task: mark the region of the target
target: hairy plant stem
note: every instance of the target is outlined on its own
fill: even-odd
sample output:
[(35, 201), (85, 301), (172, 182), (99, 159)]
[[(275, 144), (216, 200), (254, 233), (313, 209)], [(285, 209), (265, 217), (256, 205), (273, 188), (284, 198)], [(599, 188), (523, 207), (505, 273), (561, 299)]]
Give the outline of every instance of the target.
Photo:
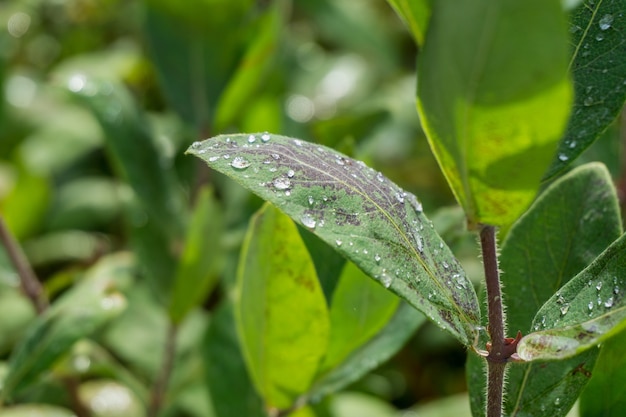
[(8, 256), (15, 268), (18, 274), (22, 291), (29, 298), (38, 314), (43, 313), (48, 306), (48, 302), (42, 287), (30, 265), (24, 253), (16, 240), (10, 232), (2, 216), (0, 216), (0, 239), (6, 250)]
[(160, 372), (152, 388), (151, 397), (147, 417), (155, 417), (159, 414), (166, 396), (168, 386), (174, 364), (176, 349), (176, 341), (178, 330), (177, 326), (173, 323), (170, 323), (166, 339), (163, 356), (163, 360)]
[(487, 358), (488, 366), (487, 417), (501, 417), (502, 413), (504, 378), (505, 367), (508, 357), (505, 346), (503, 313), (496, 244), (495, 228), (491, 226), (483, 226), (480, 232), (480, 237), (488, 301), (488, 329), (491, 341), (491, 346)]

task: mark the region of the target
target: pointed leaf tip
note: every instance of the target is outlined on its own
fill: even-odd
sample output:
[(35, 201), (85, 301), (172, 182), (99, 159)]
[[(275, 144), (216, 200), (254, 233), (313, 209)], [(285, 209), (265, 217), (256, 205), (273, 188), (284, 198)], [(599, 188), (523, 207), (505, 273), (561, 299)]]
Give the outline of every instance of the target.
[(192, 144), (187, 152), (201, 158), (212, 168), (229, 176), (262, 198), (273, 203), (297, 222), (316, 235), (352, 261), (367, 274), (401, 297), (468, 346), (472, 344), (476, 327), (480, 324), (478, 302), (473, 287), (455, 257), (434, 230), (432, 223), (423, 213), (422, 206), (415, 197), (363, 163), (326, 147), (292, 138), (265, 133), (225, 135)]

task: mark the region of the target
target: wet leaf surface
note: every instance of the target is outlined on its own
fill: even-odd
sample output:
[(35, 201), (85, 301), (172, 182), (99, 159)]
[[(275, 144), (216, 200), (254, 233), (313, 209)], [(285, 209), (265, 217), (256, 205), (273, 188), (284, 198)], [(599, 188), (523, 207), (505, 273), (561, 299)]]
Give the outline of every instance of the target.
[[(617, 198), (610, 176), (603, 165), (595, 163), (577, 168), (548, 187), (528, 211), (513, 227), (503, 245), (501, 256), (503, 295), (507, 305), (507, 322), (510, 335), (520, 330), (525, 335), (533, 330), (531, 325), (536, 312), (557, 290), (589, 264), (621, 234), (621, 223)], [(512, 364), (508, 372), (507, 394), (504, 407), (508, 415), (565, 415), (574, 402), (589, 379), (588, 375), (593, 366), (598, 351), (593, 350), (564, 361), (536, 364)], [(569, 311), (570, 305), (560, 304), (561, 313)]]
[(621, 236), (589, 266), (551, 297), (538, 312), (533, 322), (534, 332), (524, 337), (518, 347), (518, 355), (525, 361), (564, 359), (593, 347), (617, 333), (626, 326), (626, 278), (626, 235)]
[(570, 62), (570, 70), (573, 76), (575, 95), (573, 110), (564, 136), (560, 142), (558, 150), (545, 177), (552, 177), (567, 167), (604, 132), (620, 112), (626, 98), (626, 13), (626, 0), (605, 0), (599, 1), (587, 0), (571, 13), (570, 27), (572, 54)]
[(328, 148), (296, 139), (264, 133), (254, 134), (224, 135), (193, 144), (187, 152), (201, 158), (212, 168), (229, 176), (264, 199), (270, 201), (304, 227), (318, 236), (353, 262), (366, 273), (415, 307), (466, 345), (471, 345), (480, 316), (475, 292), (459, 263), (433, 228), (432, 222), (426, 218), (417, 199), (366, 165)]

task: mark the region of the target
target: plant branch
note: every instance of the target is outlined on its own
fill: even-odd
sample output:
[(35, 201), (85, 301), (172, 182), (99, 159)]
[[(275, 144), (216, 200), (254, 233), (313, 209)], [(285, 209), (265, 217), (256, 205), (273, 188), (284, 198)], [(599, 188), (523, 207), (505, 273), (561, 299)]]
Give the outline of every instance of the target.
[(176, 341), (178, 328), (174, 323), (170, 323), (165, 343), (165, 347), (163, 355), (163, 361), (160, 372), (153, 386), (151, 396), (147, 417), (156, 417), (159, 413), (162, 407), (166, 395), (169, 382), (174, 364), (176, 349)]
[(30, 299), (38, 314), (43, 313), (48, 306), (48, 302), (40, 282), (37, 278), (20, 246), (9, 230), (2, 216), (0, 216), (0, 239), (6, 250), (7, 254), (14, 266), (18, 274), (22, 290), (26, 296)]
[(487, 417), (500, 417), (502, 412), (504, 377), (506, 362), (510, 356), (505, 346), (503, 313), (496, 244), (495, 230), (494, 226), (483, 226), (480, 232), (480, 237), (488, 301), (488, 328), (491, 344), (487, 358), (488, 364), (488, 384)]

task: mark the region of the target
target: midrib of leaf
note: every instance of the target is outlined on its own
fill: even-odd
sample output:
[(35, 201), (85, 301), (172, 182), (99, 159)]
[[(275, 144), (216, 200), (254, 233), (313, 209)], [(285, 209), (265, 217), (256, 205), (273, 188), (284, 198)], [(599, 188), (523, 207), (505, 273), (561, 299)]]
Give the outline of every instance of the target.
[(487, 60), (488, 52), (491, 48), (495, 26), (501, 8), (498, 2), (490, 2), (488, 8), (487, 15), (485, 20), (487, 24), (482, 28), (477, 56), (474, 62), (476, 63), (471, 74), (468, 85), (468, 93), (461, 124), (461, 132), (460, 145), (461, 157), (459, 162), (459, 170), (465, 175), (461, 175), (466, 200), (469, 206), (466, 212), (476, 214), (476, 206), (469, 182), (470, 174), (467, 165), (467, 144), (469, 139), (468, 127), (471, 123), (472, 110), (477, 93), (480, 89), (484, 72), (485, 64)]
[(579, 52), (580, 48), (587, 36), (588, 31), (592, 27), (594, 20), (595, 22), (595, 17), (600, 7), (604, 0), (599, 0), (596, 7), (594, 8), (589, 8), (587, 3), (585, 2), (583, 3), (584, 7), (588, 7), (592, 12), (592, 15), (581, 37), (580, 42), (576, 46), (574, 53), (573, 53), (568, 66), (568, 74), (571, 70), (571, 68)]
[[(459, 315), (463, 317), (467, 323), (471, 323), (464, 311), (460, 309), (456, 302), (448, 297), (448, 292), (436, 278), (434, 274), (419, 255), (419, 254), (404, 231), (394, 220), (388, 212), (381, 207), (366, 194), (359, 189), (351, 186), (350, 184), (326, 171), (324, 171), (315, 166), (313, 166), (302, 161), (292, 153), (291, 156), (297, 162), (329, 177), (348, 188), (368, 201), (382, 213), (393, 226), (408, 246), (409, 249), (429, 276), (434, 283), (449, 300), (459, 314)], [(377, 183), (375, 187), (380, 187)]]
[(530, 363), (525, 370), (522, 385), (521, 383), (520, 395), (518, 395), (516, 403), (514, 409), (510, 415), (515, 416), (519, 410), (521, 400), (523, 396), (522, 394), (525, 389), (530, 372), (534, 364)]

